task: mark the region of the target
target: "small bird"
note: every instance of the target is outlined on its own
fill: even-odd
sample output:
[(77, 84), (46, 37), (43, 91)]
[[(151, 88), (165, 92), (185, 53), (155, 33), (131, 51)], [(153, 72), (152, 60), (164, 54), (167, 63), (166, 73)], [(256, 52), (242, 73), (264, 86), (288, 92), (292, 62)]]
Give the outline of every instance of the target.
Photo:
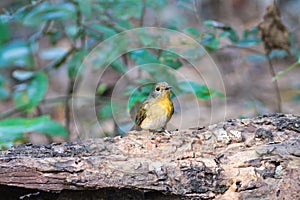
[(171, 86), (169, 86), (167, 82), (159, 82), (153, 87), (152, 91), (149, 96), (141, 105), (139, 109), (135, 120), (137, 126), (138, 125), (141, 129), (145, 130), (149, 130), (153, 131), (158, 130), (163, 130), (168, 133), (165, 129), (168, 122), (171, 118), (174, 112), (174, 109), (173, 104), (170, 98), (170, 92)]

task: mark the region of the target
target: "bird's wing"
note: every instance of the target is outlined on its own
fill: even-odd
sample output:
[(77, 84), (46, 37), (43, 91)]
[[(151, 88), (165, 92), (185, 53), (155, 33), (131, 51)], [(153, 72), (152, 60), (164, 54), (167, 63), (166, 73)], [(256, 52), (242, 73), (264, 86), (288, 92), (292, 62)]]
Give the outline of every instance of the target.
[(146, 117), (147, 115), (146, 116), (146, 112), (148, 105), (148, 101), (146, 101), (148, 100), (144, 101), (140, 107), (136, 117), (135, 121), (138, 126), (140, 126), (143, 121)]
[(171, 107), (170, 117), (168, 118), (171, 118), (174, 113), (174, 106), (172, 102), (171, 105), (172, 109)]

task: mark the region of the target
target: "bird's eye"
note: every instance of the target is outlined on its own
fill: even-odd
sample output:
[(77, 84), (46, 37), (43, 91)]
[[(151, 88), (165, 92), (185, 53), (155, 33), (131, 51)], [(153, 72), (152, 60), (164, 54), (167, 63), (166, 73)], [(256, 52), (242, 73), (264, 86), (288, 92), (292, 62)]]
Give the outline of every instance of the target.
[(158, 87), (154, 89), (157, 91), (160, 91), (160, 88)]

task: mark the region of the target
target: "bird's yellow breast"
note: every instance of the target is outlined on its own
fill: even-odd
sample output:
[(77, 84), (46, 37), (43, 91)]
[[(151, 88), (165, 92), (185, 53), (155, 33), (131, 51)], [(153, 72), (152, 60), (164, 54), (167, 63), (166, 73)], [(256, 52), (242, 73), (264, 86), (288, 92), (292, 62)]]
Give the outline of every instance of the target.
[(166, 114), (168, 119), (170, 118), (173, 112), (173, 105), (170, 99), (169, 98), (165, 98), (163, 99), (158, 102), (159, 106), (163, 109), (164, 113)]
[(166, 126), (166, 124), (170, 119), (173, 113), (173, 105), (170, 99), (168, 98), (158, 98), (148, 103), (148, 104), (145, 108), (146, 112), (146, 116), (144, 120), (141, 122), (140, 127), (143, 129), (148, 129), (153, 130), (162, 128)]

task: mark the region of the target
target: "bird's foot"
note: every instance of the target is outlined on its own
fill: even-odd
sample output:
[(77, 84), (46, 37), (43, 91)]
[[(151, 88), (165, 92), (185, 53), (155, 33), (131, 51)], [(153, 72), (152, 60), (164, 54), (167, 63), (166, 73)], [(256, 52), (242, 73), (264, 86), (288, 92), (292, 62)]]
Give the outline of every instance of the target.
[(164, 128), (161, 129), (156, 131), (158, 132), (156, 133), (162, 133), (171, 134), (171, 131), (168, 130)]
[(171, 131), (170, 131), (166, 129), (164, 129), (164, 132), (167, 134), (171, 134)]

